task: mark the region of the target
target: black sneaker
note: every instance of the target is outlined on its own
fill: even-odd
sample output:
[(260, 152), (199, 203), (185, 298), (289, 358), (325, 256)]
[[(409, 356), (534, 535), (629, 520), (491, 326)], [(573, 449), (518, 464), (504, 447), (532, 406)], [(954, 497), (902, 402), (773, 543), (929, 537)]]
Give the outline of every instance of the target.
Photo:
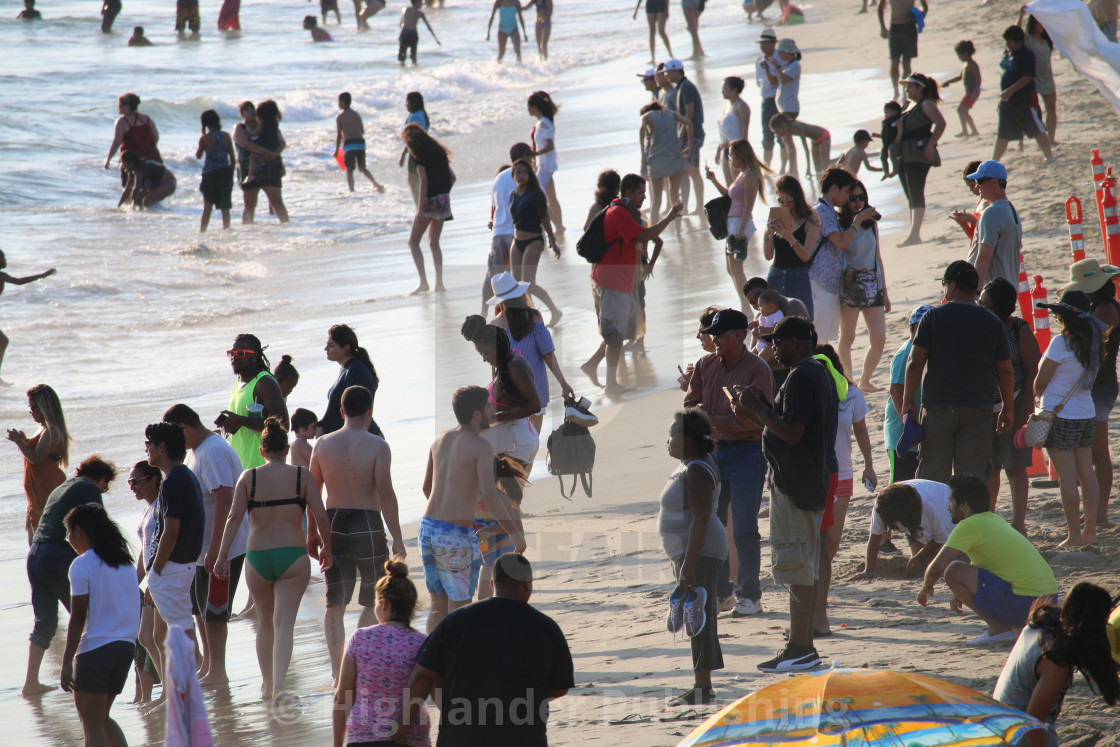
[(892, 541), (888, 540), (881, 543), (879, 548), (878, 555), (886, 557), (902, 555), (902, 552), (894, 545)]
[(778, 651), (776, 657), (770, 660), (761, 663), (756, 667), (761, 671), (771, 673), (777, 673), (809, 670), (821, 665), (821, 660), (815, 648), (810, 646), (802, 646), (794, 644), (788, 644), (785, 648)]

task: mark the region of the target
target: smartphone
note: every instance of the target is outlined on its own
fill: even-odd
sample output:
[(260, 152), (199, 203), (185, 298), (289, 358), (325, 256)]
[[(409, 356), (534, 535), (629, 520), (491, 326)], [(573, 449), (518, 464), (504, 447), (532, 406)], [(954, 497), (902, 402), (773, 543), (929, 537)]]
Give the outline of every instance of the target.
[(732, 405), (736, 404), (738, 399), (737, 395), (732, 388), (728, 386), (725, 386), (721, 389), (729, 401)]
[(863, 481), (863, 485), (868, 493), (874, 493), (874, 486), (869, 478), (865, 478)]
[(216, 418), (214, 422), (215, 425), (221, 427), (228, 418), (228, 415), (223, 413)]
[(677, 367), (678, 371), (679, 372), (681, 376), (685, 376), (684, 371), (680, 365), (678, 363)]

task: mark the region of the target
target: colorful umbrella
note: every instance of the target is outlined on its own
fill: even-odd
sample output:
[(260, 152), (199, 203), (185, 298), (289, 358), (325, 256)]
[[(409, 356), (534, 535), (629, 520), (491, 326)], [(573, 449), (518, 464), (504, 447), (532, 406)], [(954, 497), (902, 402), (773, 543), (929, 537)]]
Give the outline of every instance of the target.
[(1013, 744), (1026, 731), (1044, 726), (1029, 715), (966, 687), (924, 675), (864, 669), (833, 669), (822, 672), (797, 676), (762, 689), (744, 697), (715, 714), (680, 743), (677, 747), (733, 747), (741, 745), (773, 745), (813, 747), (929, 747)]

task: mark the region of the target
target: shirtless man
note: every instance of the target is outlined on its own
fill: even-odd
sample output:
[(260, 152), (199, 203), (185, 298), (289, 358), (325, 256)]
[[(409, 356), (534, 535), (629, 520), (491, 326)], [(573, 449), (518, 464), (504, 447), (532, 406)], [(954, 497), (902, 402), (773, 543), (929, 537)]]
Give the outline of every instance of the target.
[(383, 185), (379, 184), (366, 167), (365, 153), (364, 126), (360, 115), (351, 108), (351, 93), (343, 92), (338, 95), (338, 106), (341, 111), (336, 118), (336, 141), (335, 152), (341, 146), (344, 151), (345, 170), (350, 191), (354, 192), (354, 173), (355, 167), (368, 178), (379, 193), (384, 191)]
[[(346, 640), (343, 617), (347, 604), (351, 601), (357, 577), (361, 575), (358, 599), (362, 608), (357, 627), (377, 625), (375, 584), (384, 572), (384, 563), (389, 557), (385, 534), (386, 525), (392, 538), (392, 556), (404, 559), (405, 550), (398, 519), (398, 506), (390, 472), (391, 452), (385, 440), (368, 432), (372, 417), (373, 395), (366, 387), (352, 386), (343, 391), (342, 410), (345, 423), (341, 429), (316, 440), (311, 456), (310, 471), (319, 488), (326, 493), (325, 505), (331, 529), (330, 548), (333, 564), (326, 572), (326, 610), (324, 616), (324, 631), (332, 666), (332, 677), (337, 678)], [(322, 544), (316, 528), (308, 523), (308, 548)]]
[[(3, 271), (7, 267), (5, 254), (0, 250), (0, 295), (4, 291), (6, 284), (23, 285), (48, 277), (55, 274), (56, 270), (52, 268), (44, 272), (38, 274), (21, 277), (12, 276)], [(4, 355), (9, 342), (9, 340), (0, 330), (0, 365), (2, 365)], [(11, 385), (0, 379), (0, 387)]]
[(483, 387), (469, 386), (456, 391), (451, 402), (459, 426), (439, 435), (431, 447), (422, 489), (428, 501), (420, 526), (418, 537), (431, 604), (427, 624), (429, 635), (449, 612), (467, 605), (473, 597), (481, 563), (478, 541), (472, 528), (477, 501), (481, 498), (509, 536), (517, 553), (523, 553), (526, 545), (521, 523), (509, 498), (496, 488), (493, 445), (479, 434), (490, 427), (490, 408), (487, 391)]
[[(889, 40), (889, 52), (891, 63), (891, 76), (894, 100), (899, 98), (900, 62), (902, 79), (911, 75), (911, 59), (918, 57), (918, 28), (913, 13), (916, 0), (879, 0), (878, 13), (882, 38)], [(884, 17), (888, 3), (890, 8), (890, 25), (889, 30)], [(928, 0), (921, 0), (922, 12), (928, 16)]]
[(403, 67), (406, 57), (410, 56), (413, 65), (417, 65), (418, 23), (422, 20), (439, 47), (442, 45), (421, 9), (422, 0), (410, 0), (410, 6), (403, 9), (399, 23), (401, 29), (398, 39), (399, 43), (398, 60)]

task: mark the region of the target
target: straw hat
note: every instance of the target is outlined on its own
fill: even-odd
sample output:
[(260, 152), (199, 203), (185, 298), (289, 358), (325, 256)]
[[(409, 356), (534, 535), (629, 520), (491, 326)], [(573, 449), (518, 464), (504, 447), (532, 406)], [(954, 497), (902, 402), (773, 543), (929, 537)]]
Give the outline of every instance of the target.
[(532, 283), (521, 281), (520, 283), (510, 272), (503, 272), (491, 278), (491, 289), (494, 294), (486, 303), (491, 306), (496, 306), (504, 301), (525, 296)]
[(1120, 275), (1120, 267), (1109, 265), (1102, 265), (1095, 259), (1085, 259), (1074, 263), (1070, 267), (1070, 283), (1060, 289), (1062, 291), (1081, 291), (1087, 293), (1094, 293), (1104, 286), (1106, 282)]

